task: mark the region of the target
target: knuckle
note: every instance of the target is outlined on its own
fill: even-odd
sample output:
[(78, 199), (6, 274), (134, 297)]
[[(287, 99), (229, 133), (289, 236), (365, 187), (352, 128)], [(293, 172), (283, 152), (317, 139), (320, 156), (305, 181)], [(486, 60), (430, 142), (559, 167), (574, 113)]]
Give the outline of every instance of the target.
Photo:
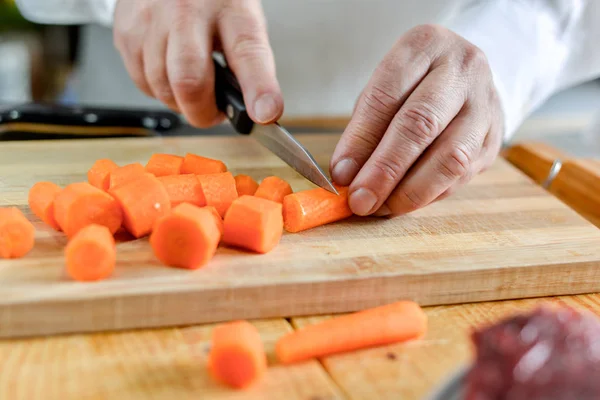
[(388, 157), (380, 157), (375, 159), (373, 163), (373, 167), (377, 173), (376, 176), (382, 177), (385, 181), (395, 183), (399, 181), (401, 177), (402, 173), (399, 165)]
[(462, 54), (461, 65), (461, 69), (463, 72), (474, 71), (486, 71), (488, 68), (488, 62), (487, 58), (485, 54), (481, 49), (474, 45), (468, 44), (464, 49)]
[(461, 146), (453, 146), (438, 162), (438, 168), (439, 172), (448, 178), (453, 179), (469, 175), (469, 173), (472, 161), (471, 160), (470, 152)]
[(200, 77), (185, 74), (181, 74), (174, 77), (171, 82), (171, 86), (175, 92), (184, 97), (189, 97), (197, 95), (200, 93), (202, 93), (207, 86), (204, 80)]
[(432, 24), (423, 24), (415, 27), (408, 31), (406, 36), (407, 44), (416, 50), (424, 50), (429, 48), (441, 38), (446, 35), (446, 29), (440, 25)]
[(409, 140), (421, 147), (423, 146), (427, 146), (432, 143), (439, 133), (440, 125), (439, 121), (435, 114), (425, 106), (416, 106), (414, 107), (408, 108), (401, 112), (397, 120), (398, 128), (393, 130), (399, 133)]
[(169, 77), (170, 85), (174, 91), (178, 92), (181, 96), (196, 96), (210, 89), (205, 74), (203, 74), (205, 64), (202, 58), (197, 55), (187, 53), (182, 55), (178, 58), (174, 68)]
[(258, 29), (253, 28), (239, 33), (235, 38), (231, 47), (232, 56), (237, 59), (238, 62), (251, 59), (254, 59), (269, 52), (269, 48), (267, 43), (260, 36)]
[(368, 111), (374, 115), (374, 116), (383, 120), (387, 120), (392, 115), (396, 112), (398, 101), (397, 97), (392, 94), (394, 90), (390, 87), (387, 87), (381, 84), (376, 84), (369, 90), (364, 93), (363, 101)]

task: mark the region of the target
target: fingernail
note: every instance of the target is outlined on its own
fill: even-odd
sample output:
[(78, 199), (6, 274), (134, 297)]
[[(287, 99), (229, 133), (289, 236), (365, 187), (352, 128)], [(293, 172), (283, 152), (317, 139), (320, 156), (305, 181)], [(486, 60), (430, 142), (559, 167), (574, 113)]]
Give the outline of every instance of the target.
[(277, 112), (277, 105), (275, 100), (271, 94), (265, 94), (258, 98), (254, 106), (254, 112), (258, 122), (265, 123), (273, 119)]
[(372, 215), (376, 217), (384, 217), (388, 216), (392, 214), (391, 210), (388, 206), (384, 204), (375, 212)]
[(334, 167), (332, 171), (332, 177), (334, 181), (338, 184), (342, 186), (348, 186), (352, 181), (358, 172), (359, 168), (355, 161), (351, 159), (343, 159), (337, 163)]
[(351, 194), (348, 201), (350, 207), (353, 212), (358, 215), (363, 216), (368, 215), (377, 202), (377, 197), (372, 191), (368, 189), (360, 188)]

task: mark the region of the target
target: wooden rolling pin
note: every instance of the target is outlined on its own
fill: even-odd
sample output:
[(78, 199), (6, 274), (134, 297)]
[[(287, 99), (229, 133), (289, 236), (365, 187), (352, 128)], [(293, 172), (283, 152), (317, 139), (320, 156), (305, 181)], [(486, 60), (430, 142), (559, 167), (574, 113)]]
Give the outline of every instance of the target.
[(600, 228), (600, 160), (590, 159), (579, 159), (571, 157), (567, 154), (553, 147), (541, 142), (522, 142), (504, 150), (502, 156), (547, 190), (591, 222)]

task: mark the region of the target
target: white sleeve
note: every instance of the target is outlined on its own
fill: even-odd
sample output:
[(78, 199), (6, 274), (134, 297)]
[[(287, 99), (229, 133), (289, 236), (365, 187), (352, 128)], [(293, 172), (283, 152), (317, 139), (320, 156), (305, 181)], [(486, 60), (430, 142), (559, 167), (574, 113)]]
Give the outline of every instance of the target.
[(115, 5), (117, 0), (16, 0), (16, 4), (24, 18), (36, 23), (63, 25), (96, 23), (105, 26), (111, 26), (113, 21), (113, 16)]
[(554, 93), (572, 85), (600, 77), (600, 48), (595, 44), (600, 37), (600, 1), (596, 0), (474, 0), (464, 3), (444, 24), (483, 50), (489, 61), (505, 115), (505, 140), (510, 139), (524, 119)]

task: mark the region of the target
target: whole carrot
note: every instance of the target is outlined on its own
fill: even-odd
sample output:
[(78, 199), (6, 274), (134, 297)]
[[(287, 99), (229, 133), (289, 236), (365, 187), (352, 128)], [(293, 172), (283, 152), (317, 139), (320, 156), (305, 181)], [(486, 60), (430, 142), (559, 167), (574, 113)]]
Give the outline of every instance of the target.
[(283, 209), (284, 227), (286, 231), (294, 233), (306, 230), (350, 217), (353, 214), (348, 204), (348, 187), (337, 187), (339, 195), (336, 195), (322, 188), (319, 188), (297, 192), (286, 196), (283, 201)]

